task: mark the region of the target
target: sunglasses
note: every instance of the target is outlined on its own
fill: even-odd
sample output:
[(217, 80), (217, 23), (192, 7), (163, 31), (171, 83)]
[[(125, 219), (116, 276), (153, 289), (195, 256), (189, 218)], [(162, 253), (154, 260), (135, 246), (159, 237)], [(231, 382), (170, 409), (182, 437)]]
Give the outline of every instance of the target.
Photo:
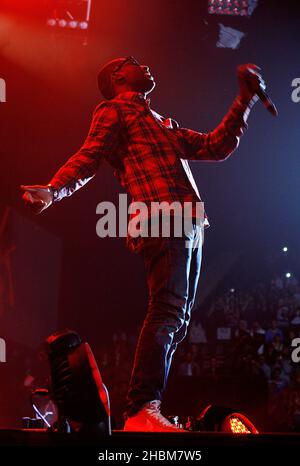
[(112, 74), (114, 74), (118, 72), (125, 64), (130, 63), (135, 65), (140, 66), (140, 64), (133, 56), (129, 56), (129, 57), (124, 58), (124, 60), (122, 61), (113, 69)]

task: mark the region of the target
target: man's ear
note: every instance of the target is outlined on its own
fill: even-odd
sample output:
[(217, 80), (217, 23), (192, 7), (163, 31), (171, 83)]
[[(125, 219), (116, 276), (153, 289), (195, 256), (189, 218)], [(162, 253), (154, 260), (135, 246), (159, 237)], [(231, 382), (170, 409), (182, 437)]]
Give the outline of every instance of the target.
[(115, 84), (120, 85), (124, 84), (126, 81), (125, 77), (122, 74), (116, 73), (113, 76), (113, 80)]

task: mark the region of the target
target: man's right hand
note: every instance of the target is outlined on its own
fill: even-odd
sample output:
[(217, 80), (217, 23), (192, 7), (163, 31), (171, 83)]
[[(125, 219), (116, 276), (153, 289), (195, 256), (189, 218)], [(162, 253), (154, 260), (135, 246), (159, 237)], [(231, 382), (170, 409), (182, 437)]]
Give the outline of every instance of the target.
[(22, 197), (26, 205), (29, 206), (32, 211), (36, 214), (40, 213), (47, 208), (53, 203), (52, 194), (50, 189), (48, 186), (38, 185), (21, 185), (21, 188), (24, 192)]

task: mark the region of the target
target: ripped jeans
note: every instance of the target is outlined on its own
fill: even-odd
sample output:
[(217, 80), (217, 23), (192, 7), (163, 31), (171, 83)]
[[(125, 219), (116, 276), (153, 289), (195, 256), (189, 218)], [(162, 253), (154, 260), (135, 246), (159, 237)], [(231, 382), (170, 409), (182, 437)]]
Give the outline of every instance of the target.
[(149, 296), (147, 314), (138, 340), (128, 393), (125, 414), (125, 418), (133, 415), (139, 411), (144, 403), (153, 400), (161, 400), (165, 389), (171, 365), (173, 355), (179, 343), (185, 338), (190, 320), (200, 273), (202, 255), (203, 233), (203, 228), (193, 222), (187, 232), (181, 237), (173, 237), (169, 238), (161, 237), (155, 238), (151, 237), (143, 238), (143, 247), (141, 251), (145, 264)]

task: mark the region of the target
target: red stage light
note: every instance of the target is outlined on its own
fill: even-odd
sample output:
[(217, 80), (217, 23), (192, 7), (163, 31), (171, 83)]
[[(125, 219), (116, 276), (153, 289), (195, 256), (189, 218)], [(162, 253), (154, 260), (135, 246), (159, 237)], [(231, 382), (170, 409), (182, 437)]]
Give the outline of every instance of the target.
[(197, 420), (197, 421), (201, 423), (203, 430), (236, 434), (258, 434), (258, 431), (254, 425), (246, 416), (242, 414), (237, 412), (230, 408), (222, 406), (218, 406), (208, 405), (202, 412)]
[(258, 431), (255, 427), (250, 421), (250, 420), (240, 413), (232, 413), (232, 414), (226, 417), (223, 422), (221, 427), (221, 431), (224, 432), (232, 433), (237, 434), (248, 434), (253, 433), (257, 435)]

